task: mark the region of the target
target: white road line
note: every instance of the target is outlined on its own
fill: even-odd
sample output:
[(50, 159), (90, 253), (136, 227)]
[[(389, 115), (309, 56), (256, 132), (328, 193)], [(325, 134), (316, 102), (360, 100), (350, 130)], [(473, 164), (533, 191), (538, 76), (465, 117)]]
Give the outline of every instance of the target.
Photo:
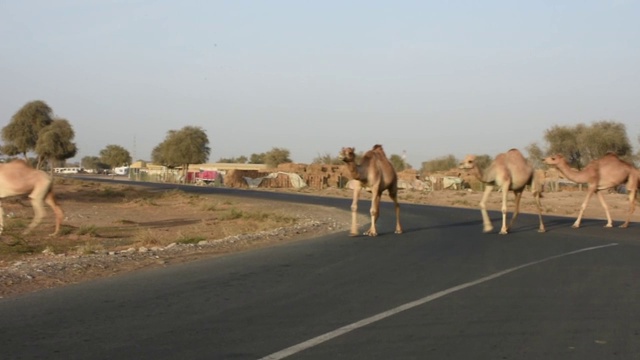
[(282, 359), (347, 333), (359, 328), (366, 326), (388, 317), (432, 301), (458, 291), (492, 280), (518, 270), (552, 260), (563, 257), (580, 253), (609, 247), (618, 245), (616, 242), (611, 244), (586, 248), (552, 256), (518, 266), (469, 282), (438, 292), (378, 314), (332, 331), (295, 345), (264, 357), (259, 360), (273, 360)]

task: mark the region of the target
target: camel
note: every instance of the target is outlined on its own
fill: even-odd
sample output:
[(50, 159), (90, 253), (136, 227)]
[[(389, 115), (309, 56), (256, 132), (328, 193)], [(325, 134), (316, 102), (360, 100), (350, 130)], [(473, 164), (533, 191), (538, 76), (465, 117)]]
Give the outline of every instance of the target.
[(364, 233), (364, 235), (373, 236), (377, 236), (376, 222), (379, 215), (380, 200), (382, 193), (386, 190), (393, 201), (395, 206), (396, 220), (396, 224), (395, 233), (399, 234), (403, 232), (400, 222), (400, 210), (397, 195), (398, 191), (397, 180), (397, 175), (392, 165), (388, 159), (381, 145), (375, 145), (372, 149), (366, 152), (360, 162), (360, 164), (356, 164), (355, 148), (350, 147), (342, 148), (338, 158), (345, 162), (355, 184), (351, 208), (352, 216), (352, 222), (350, 232), (350, 236), (358, 236), (357, 221), (357, 207), (359, 194), (363, 186), (367, 186), (371, 188), (372, 196), (370, 212), (371, 220), (371, 225), (369, 230)]
[[(539, 227), (538, 232), (546, 232), (542, 218), (542, 208), (540, 200), (542, 189), (542, 179), (539, 179), (533, 168), (526, 160), (519, 150), (515, 149), (511, 149), (505, 153), (498, 154), (488, 168), (481, 170), (476, 165), (474, 155), (468, 155), (460, 165), (460, 168), (468, 170), (478, 179), (486, 185), (480, 205), (483, 221), (483, 232), (487, 233), (493, 231), (493, 226), (487, 213), (486, 203), (490, 194), (496, 186), (500, 187), (502, 194), (502, 226), (499, 234), (507, 234), (512, 227), (518, 215), (521, 197), (523, 192), (527, 185), (529, 185), (534, 195), (538, 211), (539, 221)], [(506, 226), (507, 210), (507, 196), (509, 191), (513, 191), (515, 196), (515, 209), (508, 227)]]
[(629, 208), (626, 220), (620, 227), (624, 228), (628, 227), (631, 216), (635, 209), (635, 203), (640, 173), (634, 166), (622, 160), (614, 153), (609, 153), (600, 158), (592, 161), (584, 169), (580, 170), (572, 169), (563, 155), (559, 154), (548, 157), (544, 159), (544, 163), (555, 167), (569, 180), (580, 184), (585, 182), (588, 186), (586, 198), (582, 204), (577, 218), (572, 227), (579, 228), (583, 214), (593, 194), (597, 194), (600, 203), (604, 209), (607, 219), (606, 228), (612, 227), (612, 221), (608, 206), (605, 201), (604, 197), (600, 190), (610, 189), (625, 183), (628, 192), (629, 202)]
[[(55, 231), (52, 235), (56, 235), (59, 231), (63, 216), (63, 212), (56, 202), (52, 188), (52, 180), (50, 176), (43, 171), (32, 168), (24, 160), (14, 160), (8, 163), (0, 164), (0, 199), (2, 199), (13, 196), (29, 194), (35, 215), (32, 221), (23, 234), (27, 234), (37, 226), (41, 221), (45, 213), (44, 205), (45, 201), (54, 211), (56, 220), (55, 227)], [(4, 215), (0, 202), (0, 235), (4, 229)]]

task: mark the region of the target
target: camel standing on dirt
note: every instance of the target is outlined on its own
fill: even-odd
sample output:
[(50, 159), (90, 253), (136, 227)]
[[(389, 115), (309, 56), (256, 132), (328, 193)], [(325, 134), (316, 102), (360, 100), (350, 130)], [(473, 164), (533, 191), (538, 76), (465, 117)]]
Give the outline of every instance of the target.
[(577, 218), (572, 227), (579, 228), (583, 214), (592, 195), (596, 193), (601, 204), (605, 211), (607, 219), (607, 223), (604, 227), (612, 227), (612, 219), (603, 195), (600, 191), (612, 188), (625, 183), (628, 192), (629, 202), (629, 209), (626, 220), (620, 227), (624, 228), (628, 227), (631, 216), (635, 209), (635, 202), (640, 174), (638, 170), (632, 165), (622, 160), (615, 153), (608, 153), (602, 157), (592, 161), (582, 170), (572, 169), (563, 155), (559, 154), (545, 158), (544, 163), (548, 165), (555, 166), (567, 179), (577, 183), (587, 183), (588, 186), (586, 198), (582, 204)]
[[(502, 226), (499, 234), (507, 234), (518, 215), (521, 198), (523, 192), (527, 185), (529, 185), (534, 195), (539, 217), (539, 227), (538, 232), (545, 232), (545, 229), (542, 218), (542, 209), (540, 201), (542, 189), (542, 180), (537, 177), (532, 166), (527, 161), (518, 149), (511, 149), (505, 153), (498, 154), (488, 168), (483, 170), (477, 167), (474, 155), (467, 155), (459, 167), (468, 170), (478, 179), (486, 185), (480, 204), (481, 211), (483, 219), (483, 232), (487, 233), (493, 231), (493, 226), (487, 213), (486, 203), (490, 194), (496, 186), (500, 187), (502, 194)], [(507, 209), (507, 196), (509, 191), (513, 191), (515, 196), (515, 210), (512, 216), (509, 226), (506, 225)]]
[(396, 226), (395, 233), (400, 234), (402, 230), (400, 223), (400, 210), (397, 195), (398, 190), (397, 181), (397, 175), (392, 165), (388, 159), (381, 145), (375, 145), (372, 149), (366, 152), (361, 160), (360, 164), (356, 164), (356, 160), (355, 149), (351, 147), (342, 148), (338, 158), (345, 162), (355, 184), (351, 208), (352, 214), (352, 223), (350, 233), (351, 237), (358, 235), (357, 222), (357, 207), (359, 194), (363, 186), (367, 186), (371, 188), (372, 196), (370, 212), (371, 218), (371, 225), (369, 230), (364, 233), (364, 235), (373, 236), (377, 236), (376, 224), (379, 214), (380, 201), (382, 193), (386, 190), (393, 201), (395, 206), (396, 220)]
[[(45, 201), (54, 211), (56, 220), (54, 235), (58, 233), (63, 217), (63, 212), (56, 202), (52, 188), (52, 179), (48, 174), (40, 170), (35, 169), (31, 167), (23, 160), (15, 160), (8, 163), (0, 164), (0, 199), (13, 196), (28, 194), (35, 214), (33, 220), (23, 234), (28, 233), (40, 223), (45, 213), (44, 205)], [(4, 228), (4, 215), (0, 202), (0, 235)]]

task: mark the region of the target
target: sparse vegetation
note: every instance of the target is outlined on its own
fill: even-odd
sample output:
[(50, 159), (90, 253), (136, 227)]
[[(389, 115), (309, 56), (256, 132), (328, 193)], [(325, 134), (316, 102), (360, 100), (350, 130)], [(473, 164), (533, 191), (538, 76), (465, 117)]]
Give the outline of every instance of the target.
[(9, 241), (5, 240), (5, 243), (0, 248), (0, 257), (12, 259), (22, 255), (29, 255), (43, 251), (44, 246), (39, 244), (31, 244), (18, 237), (13, 236), (13, 241)]
[(135, 244), (142, 246), (146, 246), (159, 245), (163, 242), (161, 238), (161, 234), (154, 230), (147, 228), (142, 229), (138, 229), (133, 236), (132, 240), (134, 245)]
[(58, 234), (58, 236), (65, 236), (70, 234), (73, 233), (73, 228), (72, 228), (68, 226), (63, 226), (65, 225), (61, 226), (60, 230)]
[(235, 208), (233, 208), (228, 212), (220, 217), (221, 220), (232, 220), (242, 218), (244, 212)]
[(16, 232), (21, 232), (25, 229), (27, 228), (29, 222), (21, 218), (15, 218), (10, 221), (5, 221), (4, 223), (4, 227), (3, 232), (11, 233)]
[[(105, 251), (105, 249), (103, 245), (98, 243), (92, 242), (87, 242), (87, 243), (79, 245), (76, 249), (76, 253), (80, 255), (86, 255), (100, 253)], [(55, 249), (48, 247), (47, 249), (53, 253), (55, 253)]]
[(218, 205), (217, 203), (206, 203), (202, 205), (203, 212), (204, 211), (211, 211), (211, 212), (219, 210)]
[(476, 205), (474, 204), (473, 204), (469, 201), (465, 199), (453, 199), (455, 200), (451, 201), (451, 206), (455, 206), (470, 207)]
[(97, 226), (93, 225), (83, 225), (78, 229), (77, 234), (80, 235), (88, 235), (92, 237), (97, 237), (98, 235), (97, 230), (98, 232), (98, 230)]
[(180, 244), (197, 244), (202, 241), (206, 240), (207, 239), (203, 236), (193, 235), (184, 235), (180, 237), (179, 237), (176, 242)]
[(111, 187), (106, 187), (97, 192), (96, 193), (97, 196), (109, 198), (122, 198), (126, 197), (126, 192), (122, 190), (117, 190)]
[(123, 219), (122, 219), (114, 222), (114, 223), (118, 224), (127, 225), (131, 225), (137, 223), (134, 221)]

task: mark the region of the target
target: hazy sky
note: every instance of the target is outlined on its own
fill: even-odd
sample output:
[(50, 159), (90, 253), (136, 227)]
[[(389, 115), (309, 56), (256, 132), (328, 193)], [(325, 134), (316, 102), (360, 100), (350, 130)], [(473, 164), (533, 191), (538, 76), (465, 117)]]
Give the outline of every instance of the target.
[(52, 107), (56, 116), (68, 119), (73, 126), (80, 151), (76, 159), (89, 155), (95, 156), (108, 144), (118, 144), (129, 150), (135, 159), (149, 159), (153, 147), (164, 140), (166, 133), (190, 125), (205, 128), (212, 149), (209, 161), (264, 152), (276, 147), (289, 149), (293, 161), (308, 163), (321, 154), (336, 155), (343, 145), (365, 151), (377, 143), (383, 144), (388, 155), (406, 153), (408, 162), (419, 169), (421, 162), (450, 154), (460, 158), (469, 153), (494, 155), (514, 147), (523, 149), (534, 141), (544, 148), (544, 131), (555, 125), (572, 125), (608, 119), (624, 123), (635, 151), (640, 147), (640, 2), (631, 0), (543, 1), (269, 1), (0, 0), (0, 126), (5, 126), (17, 110), (31, 100), (43, 100)]

